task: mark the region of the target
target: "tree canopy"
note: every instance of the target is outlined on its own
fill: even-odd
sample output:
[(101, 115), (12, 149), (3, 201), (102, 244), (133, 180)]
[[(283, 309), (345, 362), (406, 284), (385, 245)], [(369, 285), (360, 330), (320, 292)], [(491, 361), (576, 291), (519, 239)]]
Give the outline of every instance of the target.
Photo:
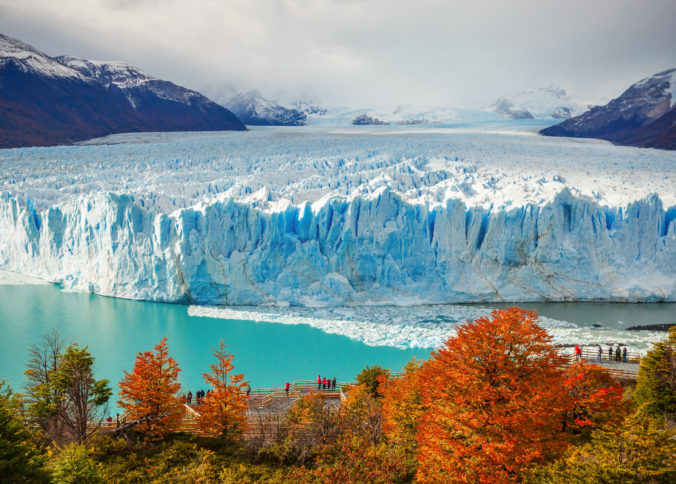
[(184, 410), (178, 394), (180, 387), (178, 380), (179, 368), (177, 362), (169, 355), (166, 336), (154, 347), (154, 351), (139, 353), (136, 357), (134, 367), (131, 373), (125, 372), (125, 377), (120, 383), (120, 398), (118, 403), (126, 413), (126, 421), (133, 423), (136, 430), (146, 435), (150, 440), (161, 439), (168, 432), (174, 429), (179, 422)]
[(459, 326), (455, 337), (450, 338), (432, 357), (422, 370), (420, 377), (423, 404), (425, 408), (418, 426), (419, 462), (417, 477), (421, 482), (436, 482), (443, 480), (457, 482), (512, 481), (518, 479), (521, 468), (563, 450), (568, 443), (561, 432), (563, 414), (570, 405), (561, 387), (563, 372), (560, 368), (563, 361), (545, 330), (538, 326), (535, 313), (515, 308), (496, 310), (490, 315)]
[(217, 348), (212, 351), (217, 363), (210, 365), (210, 372), (203, 374), (205, 382), (211, 387), (211, 391), (207, 393), (200, 406), (200, 417), (198, 421), (200, 429), (205, 435), (217, 436), (225, 440), (232, 440), (239, 437), (247, 424), (246, 412), (247, 408), (246, 394), (244, 388), (249, 384), (244, 379), (244, 374), (233, 374), (234, 366), (232, 362), (233, 358), (232, 354), (227, 353), (225, 345), (222, 341)]

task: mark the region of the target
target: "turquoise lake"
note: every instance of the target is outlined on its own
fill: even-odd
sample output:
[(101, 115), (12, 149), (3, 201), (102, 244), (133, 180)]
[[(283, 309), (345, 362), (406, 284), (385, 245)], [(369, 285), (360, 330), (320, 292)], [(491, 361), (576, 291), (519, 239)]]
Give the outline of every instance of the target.
[(124, 371), (131, 371), (136, 353), (149, 350), (163, 337), (167, 337), (171, 355), (177, 360), (182, 371), (180, 377), (182, 385), (194, 389), (204, 387), (201, 375), (213, 361), (211, 350), (222, 339), (233, 355), (236, 372), (243, 373), (253, 387), (281, 387), (287, 381), (313, 379), (319, 374), (334, 377), (341, 381), (351, 381), (363, 367), (376, 364), (398, 371), (411, 357), (428, 358), (429, 350), (369, 346), (344, 336), (329, 334), (305, 325), (286, 325), (188, 316), (187, 306), (123, 300), (81, 293), (64, 292), (54, 285), (0, 286), (0, 379), (6, 379), (17, 392), (23, 388), (23, 374), (28, 357), (28, 349), (50, 330), (58, 329), (66, 341), (87, 345), (96, 359), (95, 370), (97, 377), (110, 379), (115, 388)]
[[(306, 324), (285, 324), (195, 316), (188, 315), (188, 306), (124, 300), (82, 293), (66, 292), (53, 285), (0, 285), (0, 379), (6, 379), (17, 392), (23, 389), (23, 375), (28, 357), (28, 349), (52, 329), (58, 329), (66, 341), (87, 345), (96, 359), (96, 377), (109, 379), (115, 388), (125, 371), (132, 370), (136, 353), (149, 350), (166, 335), (171, 354), (182, 368), (180, 378), (183, 385), (194, 390), (204, 386), (201, 375), (213, 361), (211, 350), (222, 339), (234, 357), (236, 372), (243, 373), (253, 387), (282, 387), (286, 381), (313, 379), (319, 374), (350, 382), (364, 366), (378, 364), (397, 372), (413, 357), (423, 359), (429, 356), (430, 348), (399, 348), (391, 346), (371, 346), (346, 336), (328, 333)], [(666, 337), (666, 333), (625, 331), (632, 324), (676, 323), (676, 303), (636, 304), (610, 303), (523, 303), (522, 307), (536, 310), (546, 319), (543, 323), (558, 344), (627, 344), (630, 348), (645, 352), (653, 341)], [(468, 319), (467, 313), (479, 309), (490, 311), (486, 306), (474, 305), (439, 306), (390, 308), (387, 318), (398, 317), (415, 324), (444, 324), (443, 312), (457, 313), (453, 321), (460, 322)], [(373, 312), (375, 308), (351, 308), (355, 314)], [(439, 321), (429, 322), (430, 314), (438, 316)]]

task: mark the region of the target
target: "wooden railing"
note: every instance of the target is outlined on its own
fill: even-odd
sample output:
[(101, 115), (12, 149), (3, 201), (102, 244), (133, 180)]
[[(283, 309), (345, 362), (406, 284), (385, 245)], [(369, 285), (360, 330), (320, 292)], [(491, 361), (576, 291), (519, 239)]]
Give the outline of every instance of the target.
[[(598, 347), (594, 346), (589, 347), (582, 347), (582, 357), (590, 360), (598, 358)], [(641, 354), (639, 352), (631, 351), (627, 351), (627, 357), (626, 362), (621, 353), (620, 360), (623, 362), (640, 363), (641, 358)], [(603, 347), (602, 345), (601, 358), (602, 361), (616, 361), (616, 357), (615, 346), (613, 349), (612, 357), (609, 357), (608, 347)]]
[(249, 409), (263, 409), (270, 406), (275, 402), (284, 401), (293, 401), (312, 391), (316, 391), (325, 398), (330, 399), (339, 398), (341, 388), (348, 384), (345, 382), (336, 382), (336, 388), (319, 388), (316, 382), (309, 379), (291, 382), (288, 392), (283, 388), (265, 388), (251, 389), (248, 399), (248, 403)]
[[(263, 435), (269, 435), (274, 432), (279, 424), (274, 421), (275, 416), (283, 413), (297, 400), (312, 391), (317, 391), (323, 398), (340, 401), (345, 399), (347, 395), (346, 389), (356, 382), (337, 382), (335, 389), (318, 388), (317, 382), (313, 380), (301, 380), (290, 383), (288, 394), (284, 388), (251, 388), (247, 399), (248, 407), (249, 425), (244, 434), (245, 438), (259, 437)], [(617, 368), (604, 367), (613, 378), (623, 381), (633, 381), (637, 380), (640, 359), (641, 355), (636, 352), (627, 352), (627, 363), (636, 363), (632, 365), (623, 365)], [(185, 412), (178, 430), (189, 433), (199, 433), (197, 421), (200, 415), (199, 410), (199, 405), (185, 405)], [(124, 424), (127, 416), (123, 414), (109, 422), (103, 421), (100, 427), (100, 431), (114, 431), (120, 425)], [(597, 347), (584, 347), (582, 354), (583, 358), (593, 363), (597, 358)], [(565, 366), (569, 366), (576, 361), (576, 355), (568, 353)], [(400, 372), (392, 372), (389, 376), (394, 379), (400, 378), (405, 374)], [(608, 361), (607, 348), (602, 354), (602, 361)], [(615, 361), (615, 353), (610, 361)]]

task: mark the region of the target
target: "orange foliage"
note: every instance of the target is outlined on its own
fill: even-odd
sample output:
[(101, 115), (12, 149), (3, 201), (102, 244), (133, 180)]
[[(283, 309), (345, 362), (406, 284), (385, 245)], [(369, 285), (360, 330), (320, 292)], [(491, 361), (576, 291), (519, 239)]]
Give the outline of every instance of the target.
[(424, 366), (419, 377), (423, 403), (425, 410), (418, 425), (419, 465), (416, 478), (422, 482), (503, 482), (518, 481), (521, 468), (565, 448), (565, 435), (561, 431), (562, 417), (569, 404), (561, 385), (563, 371), (558, 368), (563, 362), (546, 332), (536, 324), (537, 314), (516, 308), (492, 311), (491, 318), (484, 317), (458, 327), (457, 336), (448, 340)]
[(198, 421), (200, 431), (209, 436), (218, 436), (226, 439), (237, 438), (245, 428), (247, 423), (246, 411), (248, 406), (244, 389), (248, 384), (244, 379), (244, 374), (231, 374), (234, 369), (232, 362), (233, 355), (227, 353), (225, 345), (221, 342), (218, 348), (213, 350), (213, 355), (217, 358), (217, 363), (210, 365), (210, 373), (204, 373), (203, 376), (206, 383), (211, 386), (211, 392), (207, 393), (200, 406), (200, 417)]
[(175, 360), (169, 356), (165, 337), (154, 348), (155, 352), (151, 351), (137, 354), (134, 367), (131, 373), (125, 372), (125, 377), (120, 383), (120, 399), (118, 403), (126, 412), (127, 421), (138, 421), (136, 429), (147, 434), (150, 439), (160, 439), (168, 432), (174, 429), (180, 420), (184, 409), (178, 396), (180, 385), (178, 381), (178, 374), (180, 370)]
[(413, 359), (405, 368), (405, 373), (401, 378), (388, 380), (380, 386), (383, 399), (384, 430), (388, 438), (393, 444), (402, 446), (409, 452), (417, 452), (416, 430), (424, 411), (420, 377), (422, 364)]
[(623, 389), (603, 367), (579, 362), (567, 368), (563, 385), (571, 400), (572, 406), (568, 413), (567, 425), (575, 430), (595, 427), (602, 424), (620, 423), (625, 416), (625, 406), (622, 401)]
[(384, 483), (405, 482), (410, 480), (406, 463), (406, 455), (402, 448), (389, 445), (385, 442), (382, 430), (382, 413), (380, 399), (372, 395), (370, 386), (362, 384), (351, 387), (347, 398), (336, 415), (337, 431), (322, 442), (317, 448), (318, 453), (312, 468), (302, 467), (296, 468), (289, 478), (294, 482), (305, 483)]
[(294, 468), (289, 478), (292, 482), (303, 483), (324, 483), (328, 484), (345, 483), (384, 483), (407, 482), (406, 475), (402, 474), (404, 455), (386, 444), (371, 445), (363, 437), (357, 436), (348, 437), (344, 434), (337, 443), (329, 448), (323, 448), (323, 452), (317, 457), (314, 468), (308, 468), (304, 466)]

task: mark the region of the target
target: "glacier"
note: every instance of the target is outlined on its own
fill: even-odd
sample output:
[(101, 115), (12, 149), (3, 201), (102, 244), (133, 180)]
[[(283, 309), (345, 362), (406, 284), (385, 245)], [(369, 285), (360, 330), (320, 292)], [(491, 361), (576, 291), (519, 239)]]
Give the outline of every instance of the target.
[(524, 123), (519, 131), (505, 126), (347, 129), (276, 128), (254, 129), (250, 133), (146, 134), (117, 135), (80, 146), (5, 150), (0, 151), (0, 268), (59, 283), (68, 289), (134, 299), (208, 305), (307, 306), (543, 301), (676, 301), (676, 157), (668, 152), (612, 146), (604, 142), (537, 137), (532, 124)]

